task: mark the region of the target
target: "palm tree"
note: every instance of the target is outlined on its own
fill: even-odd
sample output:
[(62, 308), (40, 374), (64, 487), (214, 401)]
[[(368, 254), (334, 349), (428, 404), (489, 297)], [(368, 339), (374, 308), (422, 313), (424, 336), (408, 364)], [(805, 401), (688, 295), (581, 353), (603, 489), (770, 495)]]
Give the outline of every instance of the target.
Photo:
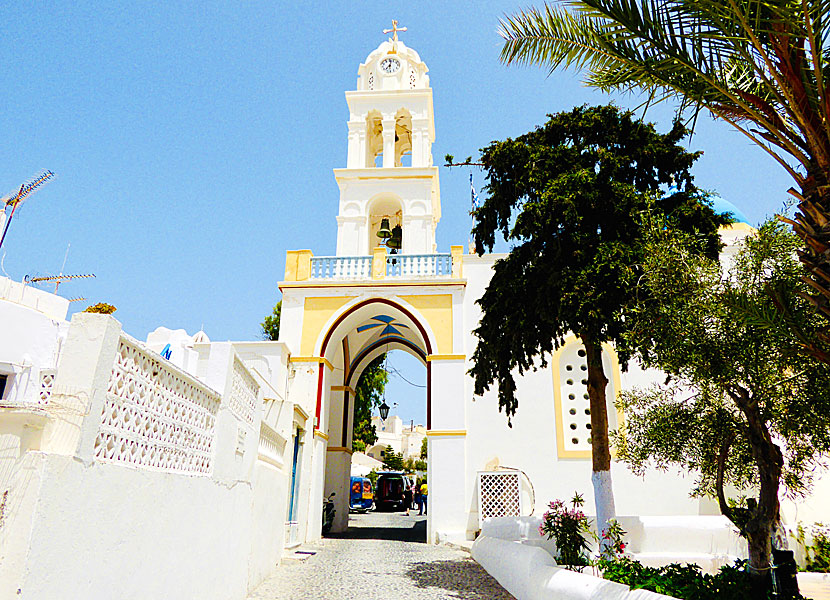
[[(770, 154), (794, 179), (799, 189), (788, 190), (799, 202), (794, 220), (782, 217), (804, 241), (799, 256), (806, 269), (805, 280), (812, 287), (811, 302), (830, 321), (830, 92), (827, 79), (830, 75), (830, 3), (822, 0), (564, 0), (540, 9), (529, 9), (503, 18), (499, 32), (505, 40), (501, 56), (503, 63), (536, 64), (554, 70), (561, 66), (587, 69), (586, 84), (604, 90), (647, 92), (650, 101), (680, 99), (680, 112), (704, 109), (736, 128)], [(830, 365), (830, 335), (821, 331), (816, 341), (795, 330), (807, 352)], [(779, 299), (785, 313), (786, 299)]]

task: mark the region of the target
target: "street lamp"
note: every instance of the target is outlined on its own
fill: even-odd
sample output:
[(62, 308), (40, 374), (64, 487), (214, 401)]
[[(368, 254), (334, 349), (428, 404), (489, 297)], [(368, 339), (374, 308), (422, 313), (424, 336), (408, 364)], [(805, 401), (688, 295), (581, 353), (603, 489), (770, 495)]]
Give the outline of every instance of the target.
[(385, 421), (388, 416), (390, 408), (386, 403), (384, 398), (384, 402), (380, 405), (379, 409), (379, 413), (382, 420)]

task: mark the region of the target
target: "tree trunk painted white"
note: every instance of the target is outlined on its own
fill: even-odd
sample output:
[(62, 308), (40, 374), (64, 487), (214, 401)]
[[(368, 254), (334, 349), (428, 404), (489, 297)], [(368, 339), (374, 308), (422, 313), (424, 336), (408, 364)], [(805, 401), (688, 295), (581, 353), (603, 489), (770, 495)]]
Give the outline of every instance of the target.
[[(604, 373), (602, 358), (602, 346), (584, 335), (582, 339), (585, 349), (588, 374), (587, 385), (590, 405), (592, 458), (592, 481), (595, 499), (597, 532), (601, 536), (604, 529), (608, 529), (608, 520), (616, 518), (614, 498), (610, 469), (611, 465), (610, 444), (608, 426), (606, 391), (608, 380)], [(605, 553), (607, 544), (602, 544), (601, 552)]]
[[(597, 532), (601, 536), (603, 530), (608, 528), (609, 520), (616, 518), (616, 514), (612, 482), (610, 471), (592, 471), (592, 483), (594, 491), (596, 510), (597, 515), (596, 520)], [(605, 550), (604, 544), (601, 551)]]

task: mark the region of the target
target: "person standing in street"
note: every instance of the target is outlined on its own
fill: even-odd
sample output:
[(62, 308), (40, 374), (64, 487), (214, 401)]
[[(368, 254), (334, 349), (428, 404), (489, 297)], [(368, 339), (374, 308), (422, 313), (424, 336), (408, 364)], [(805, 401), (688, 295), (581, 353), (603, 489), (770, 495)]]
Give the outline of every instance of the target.
[(413, 487), (414, 500), (415, 504), (418, 509), (420, 515), (422, 512), (422, 499), (421, 495), (420, 490), (421, 485), (419, 481), (417, 481)]
[(421, 507), (423, 510), (423, 513), (420, 509), (418, 515), (424, 514), (425, 515), (427, 514), (428, 504), (427, 500), (428, 498), (428, 489), (427, 482), (425, 480), (420, 489), (421, 499)]

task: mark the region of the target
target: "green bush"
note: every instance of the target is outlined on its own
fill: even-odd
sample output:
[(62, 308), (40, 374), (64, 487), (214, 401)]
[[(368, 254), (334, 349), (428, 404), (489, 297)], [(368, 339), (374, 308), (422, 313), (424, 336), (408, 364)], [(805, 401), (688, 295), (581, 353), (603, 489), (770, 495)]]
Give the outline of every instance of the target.
[(716, 575), (705, 574), (698, 565), (692, 564), (682, 565), (675, 563), (660, 568), (648, 567), (629, 558), (622, 558), (615, 561), (603, 564), (603, 578), (627, 585), (633, 589), (644, 589), (685, 600), (745, 600), (750, 597), (750, 586), (749, 575), (745, 567), (745, 561), (739, 561), (733, 566), (723, 566)]
[(806, 570), (814, 572), (830, 572), (830, 527), (818, 523), (813, 526), (813, 544), (807, 547)]

